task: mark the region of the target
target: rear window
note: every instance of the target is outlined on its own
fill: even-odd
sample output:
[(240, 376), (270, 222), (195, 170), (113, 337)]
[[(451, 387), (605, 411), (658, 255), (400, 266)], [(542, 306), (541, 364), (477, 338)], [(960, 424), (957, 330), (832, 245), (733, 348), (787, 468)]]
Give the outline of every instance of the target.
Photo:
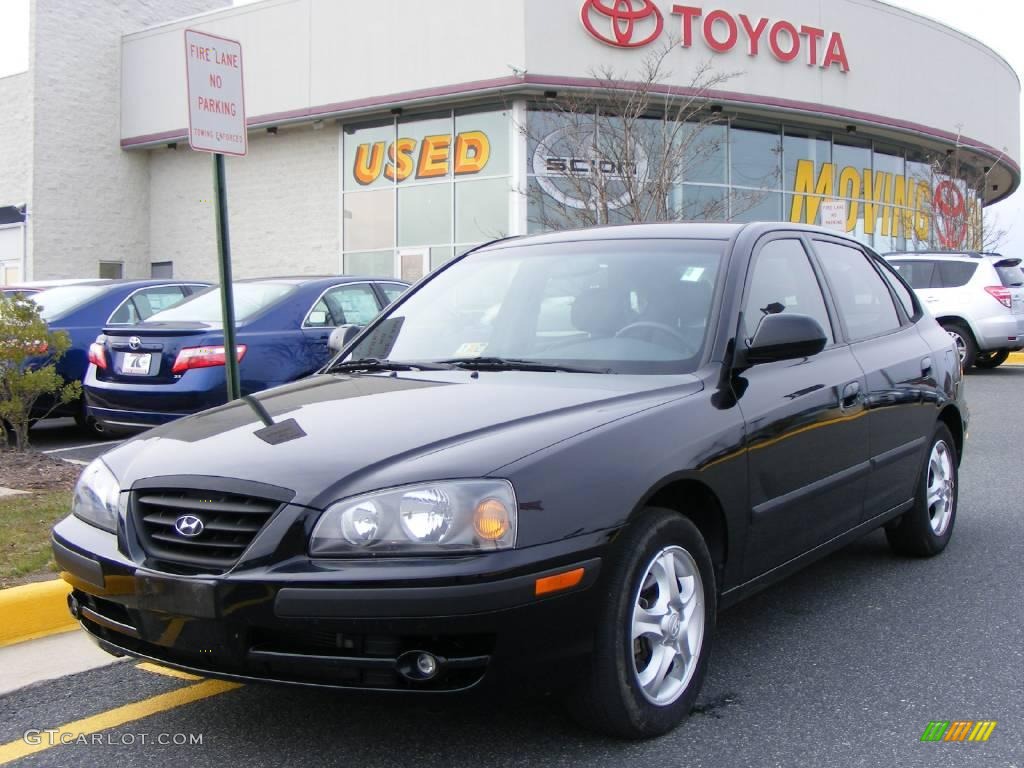
[(1019, 266), (996, 266), (995, 268), (1000, 278), (1001, 282), (1004, 287), (1011, 287), (1024, 285), (1024, 270)]
[[(222, 322), (222, 312), (219, 286), (214, 286), (171, 308), (154, 314), (146, 322), (195, 322), (217, 324)], [(295, 289), (293, 284), (283, 283), (236, 283), (233, 288), (236, 322), (243, 322), (275, 303)]]
[(915, 289), (942, 288), (954, 288), (964, 286), (971, 280), (978, 266), (977, 262), (938, 260), (912, 259), (914, 260), (890, 260), (889, 264)]
[(31, 297), (40, 307), (40, 314), (43, 320), (50, 322), (59, 319), (110, 289), (110, 285), (87, 285), (85, 286), (67, 286), (48, 289), (35, 294)]

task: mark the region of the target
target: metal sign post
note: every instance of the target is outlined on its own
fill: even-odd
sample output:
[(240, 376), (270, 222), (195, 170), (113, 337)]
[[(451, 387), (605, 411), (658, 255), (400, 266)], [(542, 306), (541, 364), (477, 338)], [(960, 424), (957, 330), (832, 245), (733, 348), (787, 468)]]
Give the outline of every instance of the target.
[(230, 401), (241, 397), (238, 363), (233, 292), (229, 287), (233, 285), (230, 248), (230, 239), (228, 221), (228, 210), (224, 156), (220, 153), (214, 153), (214, 183), (216, 202), (216, 218), (220, 287), (221, 294), (227, 394)]
[(234, 308), (226, 180), (224, 154), (243, 156), (247, 153), (247, 135), (245, 115), (241, 46), (239, 42), (191, 30), (185, 30), (186, 65), (189, 107), (189, 142), (192, 149), (213, 153), (216, 226), (223, 326), (227, 399), (234, 400), (240, 398), (240, 385)]

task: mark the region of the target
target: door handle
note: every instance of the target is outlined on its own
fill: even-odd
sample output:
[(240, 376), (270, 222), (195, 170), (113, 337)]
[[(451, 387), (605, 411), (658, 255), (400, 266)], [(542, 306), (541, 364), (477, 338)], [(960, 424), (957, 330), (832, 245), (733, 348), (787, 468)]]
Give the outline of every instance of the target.
[(920, 362), (922, 374), (928, 374), (932, 369), (932, 362), (930, 357), (925, 357)]
[(854, 407), (860, 399), (861, 388), (860, 383), (855, 381), (846, 384), (842, 391), (840, 408), (844, 410)]

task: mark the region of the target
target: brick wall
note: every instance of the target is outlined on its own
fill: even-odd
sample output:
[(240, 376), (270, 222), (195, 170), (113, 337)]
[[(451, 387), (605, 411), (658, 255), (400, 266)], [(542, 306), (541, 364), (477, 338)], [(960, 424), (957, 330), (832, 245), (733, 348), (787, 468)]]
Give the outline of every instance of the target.
[(0, 206), (28, 203), (30, 190), (31, 146), (30, 74), (26, 72), (0, 78)]
[(173, 19), (225, 6), (228, 0), (91, 0), (33, 0), (30, 63), (33, 114), (31, 214), (29, 256), (31, 278), (96, 277), (100, 260), (124, 261), (126, 277), (149, 277), (149, 230), (150, 188), (148, 155), (121, 151), (119, 143), (120, 41), (123, 34)]
[[(262, 131), (250, 133), (248, 157), (226, 160), (234, 276), (247, 277), (301, 274), (335, 274), (339, 272), (339, 130), (334, 123), (315, 131), (309, 126), (282, 128), (276, 137)], [(216, 280), (217, 274), (214, 203), (212, 185), (212, 156), (180, 146), (175, 150), (161, 149), (131, 153), (150, 157), (148, 198), (150, 258), (155, 262), (173, 261), (175, 277)]]

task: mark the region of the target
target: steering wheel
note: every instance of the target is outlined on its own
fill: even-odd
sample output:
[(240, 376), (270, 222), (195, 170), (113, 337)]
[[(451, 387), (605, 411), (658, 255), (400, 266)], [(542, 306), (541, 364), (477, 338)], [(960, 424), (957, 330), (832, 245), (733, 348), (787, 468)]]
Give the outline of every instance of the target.
[(614, 334), (616, 338), (627, 336), (632, 329), (651, 329), (663, 332), (672, 336), (680, 341), (689, 348), (690, 341), (676, 329), (669, 325), (652, 321), (638, 321), (629, 324), (622, 328)]

